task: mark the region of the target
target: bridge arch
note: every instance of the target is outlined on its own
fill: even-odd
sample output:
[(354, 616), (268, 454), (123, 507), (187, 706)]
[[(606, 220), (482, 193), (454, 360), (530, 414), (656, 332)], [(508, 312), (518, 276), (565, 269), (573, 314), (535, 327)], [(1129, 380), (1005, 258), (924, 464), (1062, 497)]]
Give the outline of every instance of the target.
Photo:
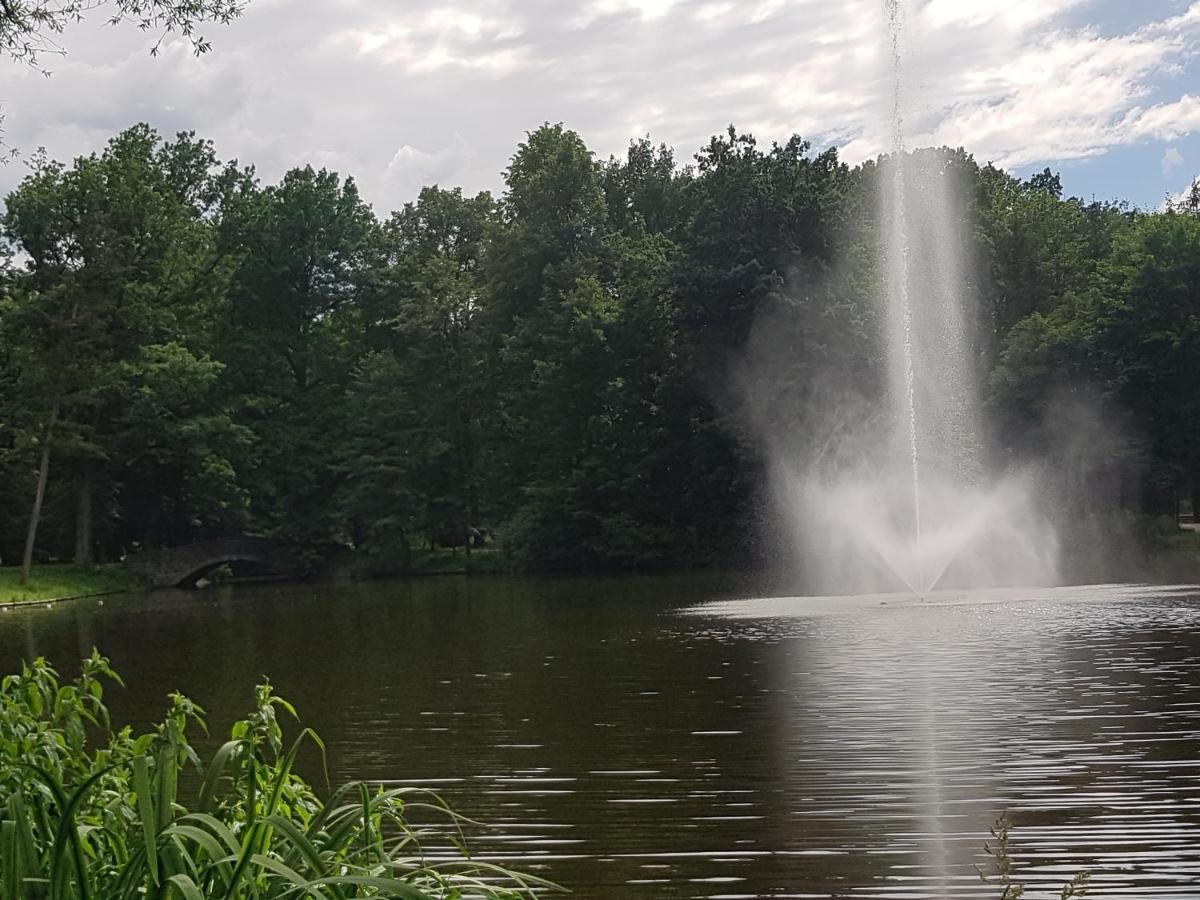
[(174, 547), (139, 552), (126, 558), (126, 567), (140, 582), (154, 588), (191, 587), (205, 574), (222, 565), (240, 563), (250, 563), (277, 574), (290, 574), (295, 566), (271, 540), (260, 538), (224, 538)]

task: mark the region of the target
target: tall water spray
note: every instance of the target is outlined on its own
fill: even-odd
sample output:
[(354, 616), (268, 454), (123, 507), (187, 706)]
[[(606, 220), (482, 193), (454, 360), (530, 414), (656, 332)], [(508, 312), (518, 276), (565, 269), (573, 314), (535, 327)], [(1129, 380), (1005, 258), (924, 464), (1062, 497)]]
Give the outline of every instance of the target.
[(916, 382), (913, 339), (913, 314), (909, 283), (908, 245), (905, 210), (905, 179), (902, 94), (901, 89), (902, 60), (901, 37), (903, 22), (900, 0), (887, 0), (893, 77), (892, 106), (892, 151), (895, 162), (891, 175), (892, 210), (887, 248), (889, 297), (890, 306), (899, 313), (899, 360), (903, 381), (892, 394), (903, 403), (898, 415), (907, 428), (907, 447), (910, 457), (912, 474), (914, 538), (917, 562), (917, 591), (924, 591), (924, 576), (921, 558), (921, 513), (920, 458), (915, 391)]
[(912, 88), (904, 78), (908, 41), (902, 0), (885, 0), (891, 68), (891, 153), (880, 162), (879, 269), (883, 286), (887, 397), (872, 424), (841, 438), (836, 464), (783, 460), (785, 490), (806, 555), (806, 570), (823, 573), (822, 588), (845, 593), (904, 588), (922, 597), (938, 586), (961, 588), (1048, 584), (1056, 582), (1058, 546), (1054, 530), (1038, 508), (1036, 481), (1026, 472), (988, 472), (981, 443), (979, 347), (976, 324), (979, 267), (973, 257), (974, 225), (962, 197), (969, 168), (961, 158), (944, 150), (907, 150), (904, 127)]

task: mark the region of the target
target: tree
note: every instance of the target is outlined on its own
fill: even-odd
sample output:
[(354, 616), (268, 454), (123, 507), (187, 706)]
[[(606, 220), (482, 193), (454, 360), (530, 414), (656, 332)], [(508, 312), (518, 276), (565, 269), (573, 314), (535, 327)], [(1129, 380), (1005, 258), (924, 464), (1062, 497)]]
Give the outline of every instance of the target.
[[(500, 198), (433, 187), (380, 223), (349, 177), (302, 167), (265, 186), (247, 169), (219, 164), (209, 143), (185, 134), (167, 142), (143, 125), (117, 135), (103, 152), (63, 165), (38, 156), (0, 218), (7, 264), (0, 266), (0, 555), (79, 558), (235, 532), (273, 536), (317, 561), (343, 557), (368, 574), (405, 571), (416, 541), (462, 545), (478, 527), (493, 530), (517, 567), (540, 569), (623, 568), (761, 560), (774, 459), (805, 468), (845, 462), (838, 449), (847, 430), (871, 430), (885, 413), (877, 162), (851, 168), (797, 138), (767, 147), (731, 128), (680, 169), (671, 150), (639, 139), (620, 157), (599, 163), (576, 132), (545, 124), (516, 148)], [(968, 271), (961, 300), (978, 314), (974, 345), (1003, 468), (1034, 456), (1075, 481), (1052, 502), (1070, 520), (1114, 506), (1165, 514), (1189, 495), (1200, 506), (1200, 408), (1192, 387), (1200, 378), (1200, 220), (1189, 208), (1151, 214), (1066, 197), (1052, 172), (1018, 180), (955, 149), (916, 150), (914, 162), (962, 184), (964, 201), (953, 234)]]
[[(108, 496), (134, 485), (143, 496), (159, 497), (152, 487), (165, 464), (183, 478), (178, 457), (169, 465), (161, 450), (172, 427), (191, 428), (196, 421), (171, 417), (180, 412), (181, 394), (155, 377), (167, 358), (195, 373), (211, 369), (206, 340), (223, 297), (228, 267), (217, 250), (210, 221), (220, 204), (221, 186), (229, 175), (217, 163), (210, 145), (185, 133), (169, 143), (143, 124), (114, 137), (103, 153), (77, 159), (70, 168), (38, 157), (31, 175), (8, 197), (2, 223), (6, 239), (27, 255), (24, 270), (13, 282), (3, 326), (16, 349), (10, 365), (17, 383), (12, 414), (40, 450), (39, 475), (24, 557), (31, 559), (52, 453), (61, 454), (77, 492), (76, 559), (83, 564), (92, 560), (95, 496)], [(158, 411), (151, 417), (136, 411), (148, 402)], [(209, 407), (202, 414), (210, 423), (217, 412)]]
[(230, 285), (230, 315), (220, 322), (217, 357), (226, 366), (221, 387), (240, 407), (235, 421), (254, 435), (254, 448), (242, 470), (246, 485), (252, 485), (250, 519), (253, 529), (312, 552), (344, 543), (347, 537), (336, 508), (337, 447), (334, 436), (340, 434), (345, 412), (342, 401), (363, 348), (359, 298), (378, 267), (378, 225), (352, 179), (341, 180), (336, 173), (308, 168), (289, 170), (279, 185), (241, 190), (231, 202), (220, 227), (220, 246), (240, 259)]
[(68, 25), (80, 21), (93, 12), (101, 11), (110, 24), (135, 23), (141, 30), (160, 34), (151, 51), (156, 54), (164, 39), (173, 34), (180, 34), (191, 43), (195, 53), (199, 55), (211, 49), (211, 43), (196, 30), (204, 23), (228, 24), (242, 13), (247, 0), (106, 0), (0, 0), (0, 53), (16, 61), (39, 66), (42, 55), (65, 53), (54, 36), (62, 34)]
[(1200, 177), (1194, 178), (1188, 188), (1177, 197), (1168, 196), (1166, 203), (1166, 211), (1196, 216), (1200, 216)]
[(595, 273), (595, 263), (605, 224), (605, 204), (597, 163), (579, 135), (558, 125), (543, 125), (520, 145), (506, 173), (506, 189), (500, 204), (500, 225), (495, 232), (487, 264), (488, 295), (484, 313), (490, 341), (489, 367), (493, 370), (496, 417), (490, 439), (497, 451), (493, 461), (498, 504), (510, 510), (519, 505), (521, 496), (541, 458), (522, 448), (528, 438), (548, 439), (574, 424), (576, 416), (565, 420), (545, 403), (541, 376), (557, 364), (543, 346), (542, 319), (556, 313), (564, 298)]
[(1102, 465), (1135, 470), (1140, 483), (1139, 495), (1125, 498), (1127, 505), (1149, 513), (1174, 514), (1179, 497), (1190, 490), (1193, 504), (1200, 499), (1199, 408), (1193, 387), (1200, 373), (1200, 222), (1181, 212), (1126, 218), (1091, 279), (1082, 278), (1056, 298), (1048, 310), (1027, 315), (1009, 330), (992, 381), (992, 394), (1008, 431), (1033, 436), (1035, 451), (1053, 451), (1063, 391), (1086, 392), (1090, 403), (1106, 409), (1106, 419), (1129, 417), (1125, 439), (1104, 452)]
[(1114, 235), (1124, 226), (1125, 211), (1107, 204), (1086, 204), (1074, 199), (1063, 199), (1060, 180), (1047, 169), (1022, 181), (990, 165), (981, 170), (977, 182), (981, 188), (974, 199), (979, 211), (979, 224), (990, 277), (985, 297), (990, 337), (988, 353), (993, 360), (1004, 334), (1022, 319), (1034, 312), (1047, 313), (1058, 299), (1073, 291), (1081, 291), (1097, 274), (1100, 263), (1107, 256)]
[(490, 363), (495, 379), (496, 422), (491, 436), (498, 504), (510, 514), (510, 545), (554, 566), (571, 545), (571, 536), (548, 544), (539, 533), (542, 513), (555, 505), (558, 493), (583, 449), (583, 433), (598, 379), (604, 371), (604, 327), (616, 316), (620, 299), (607, 297), (600, 282), (599, 257), (606, 226), (606, 208), (599, 166), (577, 133), (549, 123), (531, 133), (515, 154), (506, 173), (506, 190), (501, 202), (501, 221), (489, 259), (487, 325), (492, 338)]
[(1106, 301), (1100, 320), (1099, 350), (1104, 365), (1149, 441), (1152, 461), (1145, 469), (1143, 508), (1149, 512), (1175, 515), (1181, 492), (1190, 491), (1193, 508), (1200, 504), (1200, 399), (1194, 387), (1200, 382), (1200, 219), (1180, 212), (1144, 217), (1116, 244), (1107, 272)]
[(632, 141), (623, 159), (613, 157), (603, 167), (602, 175), (609, 228), (634, 234), (642, 232), (675, 236), (682, 221), (681, 190), (688, 180), (677, 173), (673, 150), (664, 145), (654, 146), (648, 138)]
[(495, 203), (487, 193), (468, 198), (459, 190), (447, 191), (433, 187), (423, 189), (418, 199), (393, 215), (383, 228), (384, 263), (372, 288), (361, 298), (369, 345), (376, 351), (361, 361), (347, 401), (352, 411), (345, 458), (347, 514), (353, 523), (378, 522), (384, 530), (357, 527), (355, 546), (382, 560), (381, 546), (398, 547), (415, 534), (469, 546), (471, 531), (481, 520), (483, 406), (485, 378), (480, 317), (483, 290), (481, 266), (485, 240), (495, 217)]
[[(671, 470), (680, 509), (675, 513), (695, 537), (693, 556), (709, 559), (739, 557), (757, 537), (754, 523), (764, 479), (761, 432), (746, 423), (744, 395), (731, 395), (729, 386), (747, 358), (757, 323), (773, 320), (776, 328), (826, 334), (832, 297), (827, 291), (834, 257), (848, 244), (843, 216), (851, 201), (851, 174), (832, 149), (811, 156), (809, 144), (797, 136), (763, 150), (752, 135), (740, 134), (732, 125), (724, 135), (715, 136), (697, 155), (695, 175), (682, 186), (683, 220), (680, 241), (685, 253), (676, 284), (678, 299), (679, 362), (669, 388), (676, 461)], [(790, 384), (810, 383), (819, 363), (796, 346), (791, 354), (778, 358), (771, 377)], [(781, 403), (764, 417), (773, 421), (793, 420), (798, 411)]]

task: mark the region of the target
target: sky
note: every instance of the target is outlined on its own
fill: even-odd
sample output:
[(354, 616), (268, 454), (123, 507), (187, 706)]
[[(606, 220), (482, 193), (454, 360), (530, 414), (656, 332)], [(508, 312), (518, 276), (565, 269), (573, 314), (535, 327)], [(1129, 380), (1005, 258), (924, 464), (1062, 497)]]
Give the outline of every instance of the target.
[[(0, 74), (5, 143), (26, 157), (40, 146), (62, 161), (97, 150), (117, 131), (143, 120), (168, 135), (186, 129), (213, 140), (220, 157), (254, 165), (267, 182), (294, 166), (310, 164), (355, 176), (364, 196), (382, 215), (413, 199), (424, 184), (500, 191), (504, 168), (526, 132), (549, 120), (577, 130), (600, 158), (622, 153), (632, 138), (646, 136), (674, 147), (681, 163), (730, 123), (768, 143), (798, 132), (819, 149), (834, 145), (851, 164), (887, 151), (891, 143), (892, 57), (882, 0), (322, 0), (253, 0), (234, 24), (202, 28), (214, 49), (196, 58), (186, 42), (169, 39), (155, 58), (148, 53), (157, 38), (130, 26), (108, 26), (102, 13), (71, 27), (60, 39), (68, 54), (42, 59), (51, 76), (6, 60)], [(1048, 167), (1060, 172), (1068, 194), (1156, 208), (1200, 173), (1200, 0), (903, 0), (901, 88), (907, 146), (952, 145), (1022, 175)], [(0, 168), (0, 193), (7, 193), (27, 171), (19, 158)]]

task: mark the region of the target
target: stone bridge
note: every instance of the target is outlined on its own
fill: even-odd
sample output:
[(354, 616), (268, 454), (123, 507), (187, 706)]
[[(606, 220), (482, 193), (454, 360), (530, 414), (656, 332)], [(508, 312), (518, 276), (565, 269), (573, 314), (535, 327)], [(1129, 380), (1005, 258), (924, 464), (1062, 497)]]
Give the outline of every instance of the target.
[(156, 588), (193, 586), (206, 573), (222, 565), (238, 563), (248, 563), (273, 574), (288, 574), (295, 571), (296, 563), (273, 542), (267, 539), (239, 537), (210, 540), (181, 546), (144, 551), (128, 556), (126, 562), (127, 569), (145, 585)]

